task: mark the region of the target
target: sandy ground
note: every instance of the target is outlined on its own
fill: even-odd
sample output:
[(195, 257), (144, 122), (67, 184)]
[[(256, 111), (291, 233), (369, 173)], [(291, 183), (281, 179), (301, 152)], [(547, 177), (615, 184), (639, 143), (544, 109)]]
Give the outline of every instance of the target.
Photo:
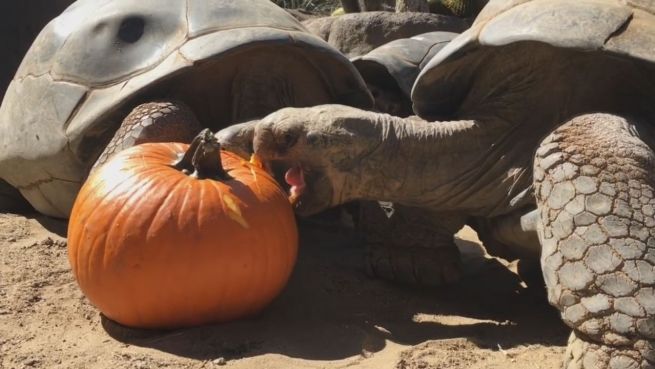
[[(233, 323), (167, 332), (147, 332), (122, 329), (103, 320), (78, 290), (69, 268), (66, 255), (65, 223), (40, 216), (0, 214), (0, 369), (21, 368), (231, 368), (252, 369), (283, 368), (458, 369), (462, 368), (551, 369), (559, 368), (568, 332), (553, 309), (540, 297), (522, 288), (516, 276), (497, 259), (484, 258), (475, 242), (463, 240), (458, 244), (465, 253), (468, 272), (464, 280), (452, 286), (433, 289), (416, 289), (390, 284), (367, 277), (362, 268), (363, 248), (350, 231), (307, 225), (301, 227), (301, 252), (292, 279), (283, 294), (259, 317)], [(472, 231), (459, 232), (463, 239), (476, 240)]]

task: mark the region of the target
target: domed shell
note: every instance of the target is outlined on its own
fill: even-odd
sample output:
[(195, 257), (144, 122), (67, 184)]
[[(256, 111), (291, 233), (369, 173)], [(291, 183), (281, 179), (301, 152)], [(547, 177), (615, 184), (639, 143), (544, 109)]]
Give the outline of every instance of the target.
[(407, 38), (395, 40), (381, 46), (364, 55), (353, 58), (351, 60), (366, 82), (372, 81), (387, 80), (391, 83), (395, 83), (406, 96), (410, 97), (412, 87), (420, 71), (430, 59), (458, 34), (451, 32), (436, 31), (422, 34)]
[[(526, 41), (548, 44), (557, 48), (602, 52), (620, 57), (632, 58), (655, 65), (655, 3), (641, 0), (576, 0), (491, 0), (478, 16), (472, 27), (456, 38), (431, 59), (419, 75), (412, 90), (412, 98), (415, 113), (425, 117), (447, 119), (467, 94), (469, 74), (476, 73), (475, 69), (480, 67), (477, 63), (463, 64), (471, 55), (488, 49)], [(526, 54), (516, 54), (516, 58), (526, 57)]]
[[(19, 190), (38, 211), (52, 216), (67, 217), (74, 199), (88, 170), (129, 109), (148, 98), (166, 98), (173, 93), (181, 80), (202, 81), (206, 72), (215, 76), (205, 84), (216, 83), (218, 101), (232, 98), (230, 87), (234, 82), (230, 74), (244, 60), (265, 64), (266, 56), (258, 60), (259, 50), (266, 50), (267, 55), (276, 55), (278, 64), (287, 56), (311, 69), (311, 82), (320, 84), (325, 91), (317, 101), (304, 100), (302, 104), (334, 102), (363, 107), (371, 107), (371, 98), (359, 74), (346, 58), (325, 42), (312, 35), (292, 16), (268, 0), (211, 1), (195, 0), (78, 0), (44, 28), (29, 50), (10, 85), (0, 108), (0, 176)], [(229, 110), (217, 103), (221, 116), (205, 116), (217, 129), (233, 122)], [(210, 71), (207, 67), (211, 62), (222, 67)], [(194, 78), (183, 78), (194, 70)], [(297, 90), (312, 88), (302, 85)], [(187, 87), (185, 93), (195, 90)]]

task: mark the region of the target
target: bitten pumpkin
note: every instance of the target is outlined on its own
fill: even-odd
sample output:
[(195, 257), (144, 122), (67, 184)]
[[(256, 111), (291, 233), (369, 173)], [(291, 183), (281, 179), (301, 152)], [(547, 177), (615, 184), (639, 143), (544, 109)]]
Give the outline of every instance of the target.
[(295, 220), (287, 195), (260, 165), (247, 162), (236, 155), (219, 149), (219, 143), (207, 129), (189, 145), (172, 143), (155, 143), (136, 146), (119, 153), (107, 163), (91, 174), (80, 191), (73, 207), (68, 230), (69, 261), (80, 288), (92, 303), (109, 318), (127, 326), (149, 328), (170, 328), (231, 320), (258, 312), (273, 300), (286, 284), (296, 259), (298, 238)]

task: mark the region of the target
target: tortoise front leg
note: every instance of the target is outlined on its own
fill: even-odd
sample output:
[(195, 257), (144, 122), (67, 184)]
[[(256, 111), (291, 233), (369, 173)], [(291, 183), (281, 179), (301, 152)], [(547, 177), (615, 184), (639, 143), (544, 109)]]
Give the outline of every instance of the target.
[(655, 219), (655, 152), (634, 134), (634, 123), (619, 117), (605, 114), (579, 116), (564, 124), (544, 140), (536, 154), (534, 167), (535, 189), (538, 208), (541, 212), (541, 223), (538, 230), (543, 249), (541, 260), (550, 303), (559, 309), (564, 322), (573, 329), (563, 366), (568, 369), (595, 368), (622, 369), (640, 369), (653, 368), (655, 364)]
[(158, 101), (141, 104), (134, 108), (123, 121), (121, 125), (105, 149), (94, 164), (92, 170), (108, 161), (115, 153), (136, 145), (149, 142), (177, 142), (190, 143), (195, 136), (199, 133), (202, 127), (189, 107), (178, 101)]
[(466, 223), (463, 216), (434, 214), (428, 210), (393, 204), (393, 214), (389, 214), (376, 202), (366, 201), (360, 203), (360, 211), (358, 219), (358, 228), (363, 234), (367, 249), (366, 265), (368, 274), (378, 278), (417, 285), (437, 286), (458, 281), (462, 275), (460, 253), (454, 242), (454, 235)]

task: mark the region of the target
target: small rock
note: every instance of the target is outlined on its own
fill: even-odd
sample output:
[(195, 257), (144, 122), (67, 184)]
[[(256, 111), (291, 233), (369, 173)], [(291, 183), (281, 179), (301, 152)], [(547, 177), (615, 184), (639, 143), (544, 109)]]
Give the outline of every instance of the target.
[(30, 359), (25, 359), (27, 360), (23, 361), (23, 365), (26, 367), (36, 367), (40, 364), (40, 360), (32, 358)]
[(147, 363), (143, 361), (139, 360), (133, 362), (133, 367), (136, 369), (147, 369), (148, 367)]
[(67, 247), (67, 242), (64, 240), (54, 239), (50, 237), (47, 237), (47, 238), (41, 241), (40, 244), (44, 246), (50, 247), (65, 248)]
[(227, 362), (223, 357), (219, 357), (219, 358), (213, 360), (212, 363), (219, 366), (223, 366), (227, 364)]

